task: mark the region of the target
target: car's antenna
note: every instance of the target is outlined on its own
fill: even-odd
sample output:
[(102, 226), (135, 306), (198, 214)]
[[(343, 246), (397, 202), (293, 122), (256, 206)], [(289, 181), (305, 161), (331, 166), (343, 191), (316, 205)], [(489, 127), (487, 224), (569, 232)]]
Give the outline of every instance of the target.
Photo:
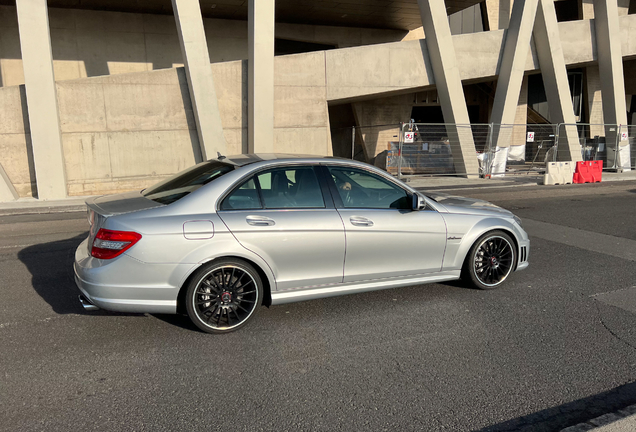
[(217, 159), (220, 160), (222, 160), (226, 158), (225, 156), (221, 155), (221, 153), (217, 151), (217, 157), (218, 155)]

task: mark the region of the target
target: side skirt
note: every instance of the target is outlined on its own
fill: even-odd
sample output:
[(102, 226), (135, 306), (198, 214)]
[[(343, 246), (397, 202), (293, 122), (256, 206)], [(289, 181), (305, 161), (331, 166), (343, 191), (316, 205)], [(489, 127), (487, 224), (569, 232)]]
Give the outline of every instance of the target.
[(381, 279), (362, 282), (332, 285), (327, 287), (316, 288), (278, 292), (272, 292), (271, 296), (272, 300), (272, 305), (277, 305), (308, 300), (351, 294), (401, 287), (455, 280), (460, 279), (460, 270), (454, 271), (446, 271), (425, 276), (414, 277), (406, 279)]

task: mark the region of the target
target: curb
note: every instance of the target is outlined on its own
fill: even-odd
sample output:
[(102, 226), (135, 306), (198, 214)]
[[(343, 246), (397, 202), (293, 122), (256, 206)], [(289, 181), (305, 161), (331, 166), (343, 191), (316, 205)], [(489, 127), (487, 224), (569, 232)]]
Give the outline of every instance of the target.
[(86, 212), (85, 200), (91, 197), (83, 196), (57, 200), (45, 201), (41, 201), (31, 198), (23, 198), (13, 202), (0, 203), (0, 216), (12, 216), (38, 214), (47, 214), (77, 212)]
[(619, 421), (636, 414), (636, 404), (627, 407), (614, 413), (609, 413), (579, 424), (562, 429), (560, 432), (582, 432), (596, 430), (604, 426), (609, 426), (613, 423)]
[(86, 212), (86, 205), (73, 205), (71, 206), (57, 206), (35, 207), (10, 208), (4, 209), (0, 208), (0, 216), (16, 216), (21, 215), (44, 214), (64, 213), (79, 212)]

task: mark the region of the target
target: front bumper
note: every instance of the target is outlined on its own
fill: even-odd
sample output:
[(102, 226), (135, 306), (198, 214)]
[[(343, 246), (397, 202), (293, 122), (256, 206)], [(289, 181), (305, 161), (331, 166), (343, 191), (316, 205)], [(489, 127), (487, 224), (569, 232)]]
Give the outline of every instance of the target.
[(111, 311), (139, 313), (158, 313), (175, 314), (177, 307), (177, 298), (181, 284), (185, 278), (191, 266), (175, 264), (150, 264), (139, 261), (124, 254), (112, 260), (100, 260), (88, 255), (87, 239), (78, 246), (75, 256), (74, 269), (76, 285), (89, 302), (99, 308)]

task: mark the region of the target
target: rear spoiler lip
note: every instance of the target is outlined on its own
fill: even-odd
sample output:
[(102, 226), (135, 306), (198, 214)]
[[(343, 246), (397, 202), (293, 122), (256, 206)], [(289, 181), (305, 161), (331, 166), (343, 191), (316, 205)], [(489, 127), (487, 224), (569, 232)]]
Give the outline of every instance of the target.
[[(104, 217), (109, 217), (123, 214), (132, 213), (143, 210), (164, 206), (164, 204), (159, 203), (144, 197), (139, 191), (132, 193), (128, 193), (126, 199), (131, 199), (143, 198), (143, 201), (139, 199), (139, 202), (143, 202), (143, 205), (128, 211), (108, 211), (99, 205), (96, 201), (109, 196), (100, 196), (88, 198), (85, 202), (87, 208)], [(134, 196), (135, 193), (139, 196)]]
[(93, 197), (86, 200), (85, 203), (88, 209), (92, 210), (97, 213), (103, 216), (112, 216), (112, 214), (110, 214), (100, 207), (94, 202), (96, 197)]

